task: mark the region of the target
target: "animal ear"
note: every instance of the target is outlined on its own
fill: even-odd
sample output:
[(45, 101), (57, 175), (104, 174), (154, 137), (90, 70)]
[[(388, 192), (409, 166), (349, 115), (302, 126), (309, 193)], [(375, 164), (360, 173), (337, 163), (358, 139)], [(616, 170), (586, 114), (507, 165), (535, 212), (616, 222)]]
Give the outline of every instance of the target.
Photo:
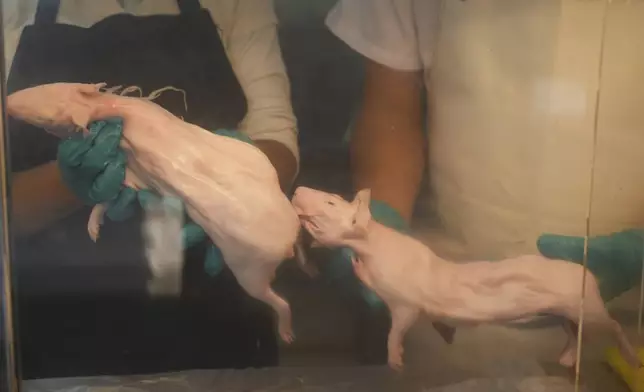
[(89, 114), (90, 113), (82, 113), (79, 111), (72, 111), (71, 116), (71, 120), (73, 124), (84, 131), (86, 131), (90, 121)]
[(370, 201), (371, 191), (367, 188), (359, 191), (356, 195), (352, 203), (355, 209), (355, 213), (353, 223), (355, 233), (361, 236), (366, 234), (368, 224), (371, 219), (371, 215), (369, 207)]
[(94, 95), (98, 95), (101, 91), (107, 84), (105, 83), (97, 83), (95, 84), (77, 84), (78, 92), (82, 95), (90, 96)]
[(365, 204), (368, 206), (370, 202), (371, 192), (370, 188), (365, 188), (359, 191), (358, 191), (353, 201), (353, 203), (360, 203)]

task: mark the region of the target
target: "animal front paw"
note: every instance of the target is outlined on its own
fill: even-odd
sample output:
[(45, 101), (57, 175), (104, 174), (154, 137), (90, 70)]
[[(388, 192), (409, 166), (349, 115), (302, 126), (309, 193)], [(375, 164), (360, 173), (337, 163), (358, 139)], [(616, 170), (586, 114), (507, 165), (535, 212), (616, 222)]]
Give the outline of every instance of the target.
[(98, 239), (100, 234), (100, 228), (103, 222), (102, 221), (102, 216), (93, 216), (88, 222), (88, 233), (93, 242), (97, 242)]
[(373, 289), (373, 286), (368, 274), (368, 272), (365, 267), (364, 263), (359, 259), (354, 256), (353, 255), (351, 259), (352, 263), (354, 272), (360, 281), (362, 281), (365, 285), (371, 289)]
[(278, 331), (282, 340), (288, 344), (292, 343), (295, 339), (295, 336), (293, 332), (290, 314), (290, 308), (288, 314), (285, 312), (279, 315), (278, 324)]
[(103, 223), (103, 219), (106, 209), (107, 208), (105, 204), (97, 204), (92, 210), (88, 222), (88, 233), (91, 239), (96, 242), (99, 236), (100, 227)]
[(96, 222), (90, 222), (88, 225), (88, 231), (89, 235), (93, 242), (97, 242), (98, 236), (99, 238), (100, 229), (100, 225)]

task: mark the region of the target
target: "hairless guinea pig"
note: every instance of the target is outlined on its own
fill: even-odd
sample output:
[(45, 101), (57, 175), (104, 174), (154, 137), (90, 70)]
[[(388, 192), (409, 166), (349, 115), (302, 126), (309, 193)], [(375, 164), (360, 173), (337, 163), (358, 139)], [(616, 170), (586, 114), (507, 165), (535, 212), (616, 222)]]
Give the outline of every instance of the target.
[[(222, 252), (226, 263), (247, 293), (271, 306), (277, 312), (279, 332), (285, 342), (293, 341), (290, 305), (272, 290), (271, 283), (277, 268), (283, 260), (301, 254), (297, 242), (300, 231), (300, 223), (289, 201), (280, 188), (276, 171), (266, 156), (253, 145), (215, 134), (182, 120), (152, 101), (156, 92), (145, 98), (115, 95), (116, 87), (103, 91), (105, 84), (54, 83), (25, 89), (9, 95), (7, 101), (8, 113), (12, 116), (42, 128), (59, 137), (66, 137), (77, 131), (86, 132), (90, 122), (111, 117), (121, 117), (124, 123), (123, 135), (120, 145), (127, 155), (127, 167), (124, 185), (136, 189), (153, 189), (163, 195), (180, 198), (185, 204), (188, 215), (203, 228)], [(97, 205), (92, 211), (88, 225), (90, 236), (96, 241), (106, 205)], [(315, 273), (311, 267), (305, 267), (303, 258), (299, 257), (300, 264), (306, 272)], [(137, 89), (132, 87), (124, 89), (121, 94)]]
[[(298, 187), (291, 201), (303, 226), (319, 245), (330, 247), (350, 247), (356, 255), (353, 260), (354, 271), (360, 280), (382, 298), (390, 310), (392, 323), (388, 339), (388, 363), (396, 369), (402, 368), (403, 336), (422, 311), (432, 318), (446, 320), (452, 323), (475, 324), (497, 322), (511, 323), (546, 314), (560, 317), (568, 337), (568, 342), (560, 357), (560, 364), (571, 368), (576, 362), (577, 337), (574, 332), (579, 318), (584, 268), (578, 264), (532, 255), (526, 255), (494, 262), (484, 261), (457, 263), (440, 258), (421, 242), (380, 224), (371, 218), (369, 209), (370, 193), (368, 189), (360, 191), (351, 203), (339, 196), (304, 187)], [(607, 331), (616, 339), (623, 355), (633, 367), (642, 366), (636, 353), (617, 322), (610, 317), (600, 296), (595, 277), (589, 271), (586, 277), (583, 320), (590, 330)]]

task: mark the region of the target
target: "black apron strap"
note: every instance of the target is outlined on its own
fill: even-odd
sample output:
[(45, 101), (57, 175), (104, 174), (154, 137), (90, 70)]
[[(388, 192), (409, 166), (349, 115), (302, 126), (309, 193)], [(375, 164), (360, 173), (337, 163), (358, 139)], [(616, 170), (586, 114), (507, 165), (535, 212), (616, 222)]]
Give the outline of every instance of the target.
[(57, 17), (60, 5), (60, 0), (39, 0), (38, 3), (34, 23), (36, 25), (51, 24), (55, 24)]
[(200, 11), (201, 10), (201, 6), (199, 0), (177, 0), (179, 8), (181, 14), (194, 14)]

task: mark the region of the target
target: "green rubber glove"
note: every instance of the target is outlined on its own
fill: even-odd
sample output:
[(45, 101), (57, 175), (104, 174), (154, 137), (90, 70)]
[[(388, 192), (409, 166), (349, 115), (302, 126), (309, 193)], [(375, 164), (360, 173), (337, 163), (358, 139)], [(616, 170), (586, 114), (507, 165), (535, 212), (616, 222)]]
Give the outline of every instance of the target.
[[(374, 292), (369, 289), (357, 278), (353, 272), (353, 268), (351, 259), (353, 255), (353, 251), (347, 248), (341, 248), (332, 250), (332, 255), (328, 263), (324, 264), (322, 272), (330, 281), (335, 281), (346, 287), (351, 291), (358, 292), (369, 305), (371, 308), (378, 308), (384, 305), (382, 301)], [(370, 203), (370, 209), (373, 219), (382, 224), (405, 234), (409, 234), (409, 227), (403, 218), (391, 207), (387, 203), (377, 200), (372, 199)]]
[(75, 195), (87, 204), (94, 205), (116, 199), (120, 193), (125, 176), (126, 156), (119, 146), (123, 130), (123, 123), (121, 118), (111, 118), (89, 124), (89, 135), (85, 136), (79, 133), (59, 143), (57, 154), (57, 159), (62, 178), (65, 183)]
[(134, 212), (134, 207), (133, 203), (136, 199), (136, 192), (132, 189), (122, 187), (125, 176), (126, 156), (119, 146), (123, 130), (123, 122), (121, 118), (109, 118), (91, 123), (88, 127), (89, 135), (85, 136), (79, 133), (59, 143), (57, 154), (57, 161), (62, 178), (67, 187), (80, 199), (86, 204), (91, 205), (108, 202), (108, 208), (105, 214), (112, 220), (123, 220), (132, 216)]
[[(641, 279), (644, 242), (644, 231), (637, 229), (630, 229), (609, 235), (592, 237), (589, 239), (588, 250), (588, 260), (587, 265), (589, 269), (598, 279), (601, 293), (603, 300), (607, 302), (615, 298), (639, 284)], [(584, 237), (565, 236), (550, 234), (544, 234), (538, 239), (537, 244), (539, 250), (545, 257), (562, 259), (582, 264), (583, 260)]]

